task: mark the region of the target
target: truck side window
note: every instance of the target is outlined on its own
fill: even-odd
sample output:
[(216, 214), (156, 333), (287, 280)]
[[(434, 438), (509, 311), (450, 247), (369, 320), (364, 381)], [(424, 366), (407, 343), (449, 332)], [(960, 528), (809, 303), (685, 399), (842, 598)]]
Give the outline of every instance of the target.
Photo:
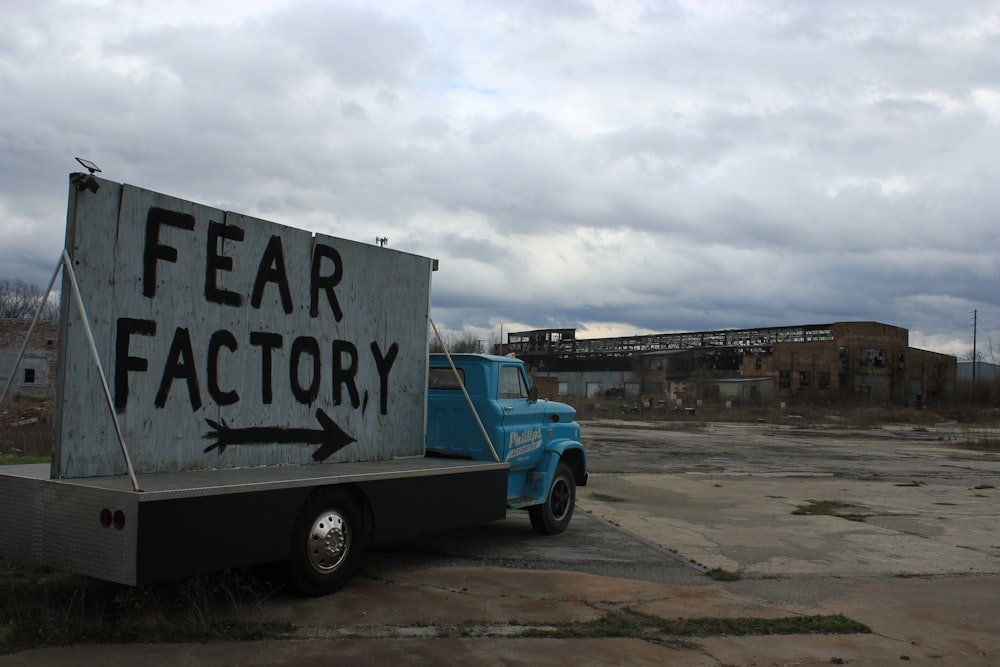
[(506, 366), (501, 368), (499, 394), (499, 398), (507, 399), (528, 398), (528, 391), (522, 376), (518, 368), (513, 366)]
[(462, 384), (461, 386), (457, 380), (455, 374), (451, 368), (429, 368), (428, 380), (430, 389), (460, 390), (465, 381), (465, 369), (457, 368)]

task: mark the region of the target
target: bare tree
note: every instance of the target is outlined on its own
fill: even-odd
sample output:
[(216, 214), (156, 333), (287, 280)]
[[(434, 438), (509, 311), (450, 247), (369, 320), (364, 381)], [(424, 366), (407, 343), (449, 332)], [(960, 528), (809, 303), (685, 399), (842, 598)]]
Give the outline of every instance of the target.
[(473, 333), (466, 332), (451, 343), (450, 351), (457, 353), (477, 353), (481, 352), (481, 342), (477, 336)]
[(444, 335), (444, 346), (436, 337), (432, 337), (429, 346), (430, 353), (436, 353), (443, 352), (446, 348), (449, 352), (456, 353), (478, 353), (482, 352), (482, 341), (473, 333), (467, 332), (457, 336)]
[(500, 354), (502, 350), (500, 338), (499, 334), (495, 331), (491, 331), (488, 339), (486, 342), (486, 351), (490, 354)]
[[(28, 319), (33, 317), (45, 298), (42, 288), (35, 284), (26, 283), (20, 279), (0, 278), (0, 318), (19, 319)], [(50, 297), (45, 303), (41, 317), (48, 320), (58, 318), (58, 306), (57, 299)]]
[(436, 336), (432, 336), (430, 340), (429, 347), (429, 353), (440, 353), (444, 352), (447, 346), (447, 337), (444, 338), (444, 345)]

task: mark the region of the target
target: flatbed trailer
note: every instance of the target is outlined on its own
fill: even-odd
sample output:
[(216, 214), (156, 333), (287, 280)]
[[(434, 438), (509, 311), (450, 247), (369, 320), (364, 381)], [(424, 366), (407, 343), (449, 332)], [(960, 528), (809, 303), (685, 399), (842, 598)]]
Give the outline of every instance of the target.
[(0, 546), (7, 557), (133, 586), (189, 575), (288, 559), (297, 517), (311, 494), (334, 487), (346, 491), (358, 502), (372, 542), (379, 543), (405, 539), (433, 531), (476, 525), (506, 517), (507, 463), (414, 457), (383, 461), (158, 473), (141, 476), (142, 491), (135, 491), (125, 475), (50, 480), (48, 464), (13, 465), (0, 468)]

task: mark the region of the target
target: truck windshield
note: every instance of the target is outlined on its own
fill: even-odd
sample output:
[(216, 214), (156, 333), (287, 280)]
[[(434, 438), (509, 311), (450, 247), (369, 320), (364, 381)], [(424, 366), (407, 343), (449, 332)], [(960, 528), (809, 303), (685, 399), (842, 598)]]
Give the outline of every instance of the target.
[(501, 368), (499, 398), (506, 399), (528, 398), (528, 393), (527, 388), (519, 368), (514, 366), (505, 366)]
[[(461, 390), (461, 385), (456, 377), (454, 371), (450, 368), (429, 368), (429, 389)], [(461, 383), (465, 384), (465, 374), (464, 369), (458, 368), (458, 372), (461, 379)]]

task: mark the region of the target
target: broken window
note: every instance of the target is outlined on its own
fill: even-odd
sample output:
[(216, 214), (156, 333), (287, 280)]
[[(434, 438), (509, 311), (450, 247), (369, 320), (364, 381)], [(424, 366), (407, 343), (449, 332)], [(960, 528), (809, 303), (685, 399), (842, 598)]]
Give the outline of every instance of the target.
[(799, 387), (807, 387), (811, 386), (811, 371), (799, 371)]
[(886, 361), (886, 353), (884, 349), (868, 348), (861, 348), (859, 351), (859, 365), (863, 366), (881, 368), (885, 367)]
[(830, 387), (830, 372), (819, 372), (818, 377), (818, 388), (825, 389)]
[(785, 370), (779, 370), (779, 388), (790, 388), (790, 383), (791, 371)]

